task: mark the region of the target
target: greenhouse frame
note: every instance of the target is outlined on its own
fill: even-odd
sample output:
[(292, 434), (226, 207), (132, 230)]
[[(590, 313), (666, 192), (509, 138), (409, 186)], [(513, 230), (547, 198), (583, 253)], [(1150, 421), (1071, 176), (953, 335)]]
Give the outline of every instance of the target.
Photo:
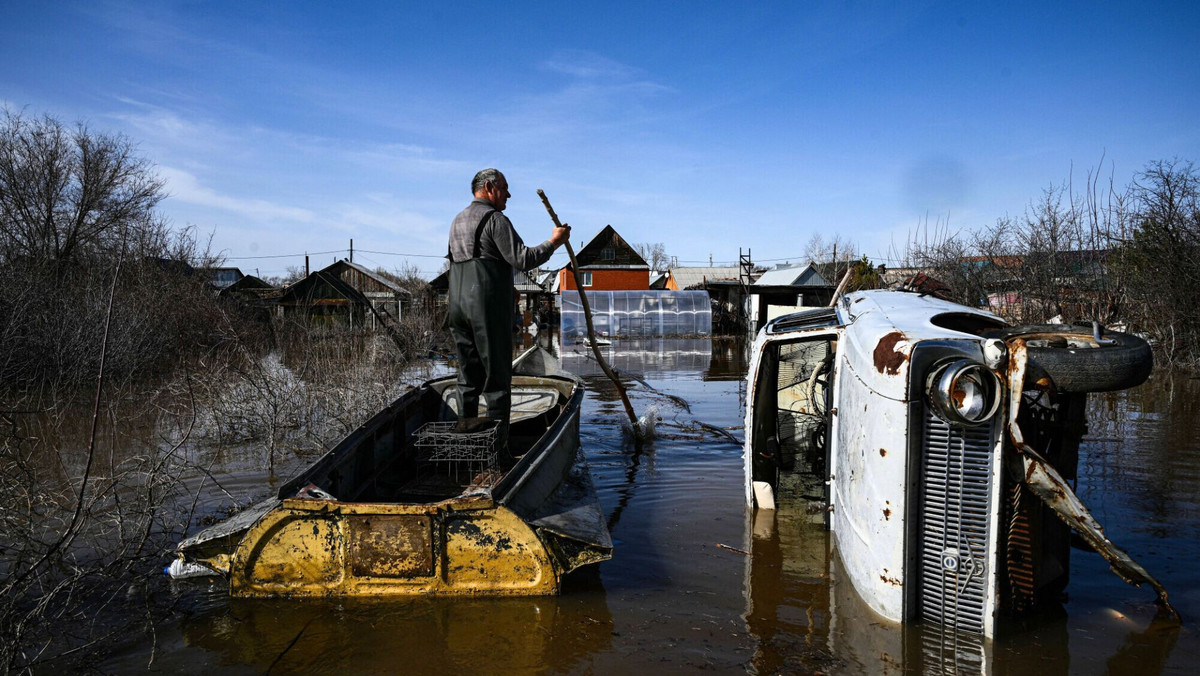
[[(699, 336), (712, 334), (712, 313), (708, 292), (701, 290), (683, 291), (635, 290), (631, 291), (592, 291), (587, 293), (596, 333), (606, 337), (653, 336)], [(581, 337), (587, 334), (586, 323), (578, 292), (564, 290), (561, 294), (561, 328), (563, 337)]]

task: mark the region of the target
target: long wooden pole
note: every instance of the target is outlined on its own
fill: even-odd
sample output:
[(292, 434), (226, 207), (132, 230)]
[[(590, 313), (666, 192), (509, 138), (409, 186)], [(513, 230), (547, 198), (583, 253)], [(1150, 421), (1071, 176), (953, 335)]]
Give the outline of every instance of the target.
[(834, 307), (846, 288), (851, 276), (852, 269), (847, 269), (835, 291), (827, 307)]
[[(641, 440), (641, 431), (639, 427), (638, 420), (623, 384), (615, 373), (610, 367), (600, 350), (596, 339), (592, 315), (582, 282), (575, 254), (569, 239), (565, 244), (568, 253), (573, 274), (584, 312), (588, 334), (588, 340), (592, 348), (593, 353), (605, 374), (610, 378), (615, 385), (631, 424), (635, 440)], [(539, 188), (537, 192), (556, 227), (563, 227), (544, 192)]]

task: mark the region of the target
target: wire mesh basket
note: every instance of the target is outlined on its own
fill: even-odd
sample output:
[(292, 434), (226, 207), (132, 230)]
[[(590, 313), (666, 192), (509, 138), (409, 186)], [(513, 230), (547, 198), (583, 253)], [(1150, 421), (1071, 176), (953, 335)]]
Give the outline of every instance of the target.
[(456, 432), (457, 422), (428, 422), (415, 432), (418, 461), (432, 464), (448, 473), (459, 475), (473, 475), (497, 465), (497, 425), (494, 420), (485, 429), (469, 432)]

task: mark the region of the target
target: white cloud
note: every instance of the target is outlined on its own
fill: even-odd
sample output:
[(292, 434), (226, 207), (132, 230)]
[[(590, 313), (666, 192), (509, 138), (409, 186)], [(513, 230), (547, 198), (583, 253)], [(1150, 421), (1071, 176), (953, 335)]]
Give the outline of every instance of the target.
[[(566, 81), (557, 88), (510, 98), (508, 106), (482, 122), (483, 128), (501, 130), (510, 147), (521, 147), (533, 143), (545, 144), (548, 140), (587, 139), (593, 142), (617, 143), (632, 131), (642, 127), (646, 119), (657, 118), (659, 113), (649, 113), (651, 100), (675, 91), (669, 87), (654, 81), (639, 69), (631, 67), (595, 53), (584, 51), (563, 51), (540, 65), (543, 70), (566, 75)], [(619, 132), (620, 136), (608, 139), (607, 132)]]
[(542, 63), (542, 68), (549, 71), (566, 74), (577, 78), (592, 79), (605, 78), (627, 80), (637, 75), (637, 70), (626, 65), (593, 52), (581, 50), (564, 50), (557, 53), (548, 60)]
[(410, 144), (382, 144), (366, 147), (362, 146), (347, 148), (343, 147), (340, 151), (347, 160), (376, 171), (384, 171), (402, 174), (457, 176), (476, 171), (473, 164), (462, 160), (444, 159), (434, 149)]
[(307, 223), (316, 222), (317, 217), (311, 210), (280, 205), (265, 200), (240, 198), (221, 194), (203, 184), (193, 175), (185, 171), (168, 167), (159, 167), (159, 174), (165, 181), (169, 198), (192, 205), (221, 210), (240, 216), (246, 219), (262, 222), (281, 221)]

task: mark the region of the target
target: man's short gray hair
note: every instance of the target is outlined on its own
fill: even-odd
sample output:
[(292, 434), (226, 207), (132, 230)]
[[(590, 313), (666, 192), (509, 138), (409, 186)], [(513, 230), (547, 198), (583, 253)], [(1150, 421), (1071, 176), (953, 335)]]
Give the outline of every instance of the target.
[(503, 174), (498, 169), (492, 168), (487, 168), (478, 172), (474, 177), (472, 181), (472, 194), (482, 191), (487, 183), (490, 182), (494, 185), (499, 185), (499, 178), (503, 178)]

